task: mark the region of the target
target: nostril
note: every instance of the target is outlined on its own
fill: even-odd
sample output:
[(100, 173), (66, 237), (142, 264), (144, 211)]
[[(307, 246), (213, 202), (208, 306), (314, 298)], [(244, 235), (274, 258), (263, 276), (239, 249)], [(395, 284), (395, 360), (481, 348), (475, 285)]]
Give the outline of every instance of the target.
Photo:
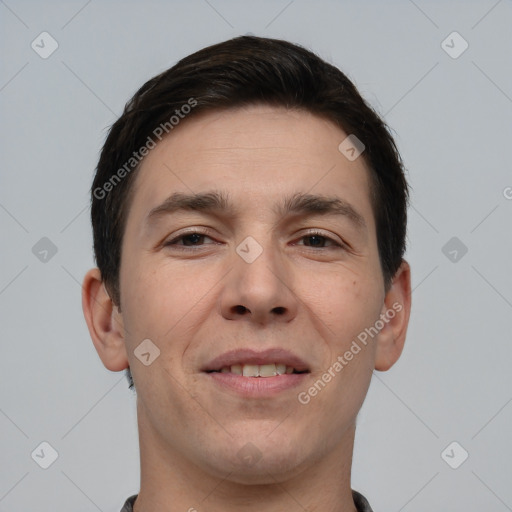
[(237, 305), (236, 307), (235, 305), (235, 312), (239, 314), (244, 314), (247, 310), (248, 309), (241, 305)]
[(285, 308), (283, 307), (277, 307), (272, 310), (277, 314), (281, 315), (285, 313)]

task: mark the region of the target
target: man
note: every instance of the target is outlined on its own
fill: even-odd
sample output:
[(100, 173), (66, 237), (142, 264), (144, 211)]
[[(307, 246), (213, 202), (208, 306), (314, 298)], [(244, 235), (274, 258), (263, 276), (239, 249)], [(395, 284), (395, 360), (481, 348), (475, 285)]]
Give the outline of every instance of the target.
[(404, 259), (408, 189), (399, 155), (386, 127), (342, 72), (301, 47), (284, 41), (244, 36), (200, 50), (146, 83), (125, 107), (124, 113), (112, 127), (102, 151), (92, 189), (92, 219), (97, 267), (86, 274), (83, 285), (83, 310), (93, 342), (106, 369), (126, 372), (136, 391), (141, 463), (141, 491), (126, 501), (123, 512), (190, 511), (228, 512), (238, 510), (265, 512), (314, 510), (351, 512), (372, 510), (364, 497), (351, 489), (350, 478), (356, 418), (366, 395), (373, 370), (387, 371), (397, 360), (403, 348), (410, 312), (410, 268)]

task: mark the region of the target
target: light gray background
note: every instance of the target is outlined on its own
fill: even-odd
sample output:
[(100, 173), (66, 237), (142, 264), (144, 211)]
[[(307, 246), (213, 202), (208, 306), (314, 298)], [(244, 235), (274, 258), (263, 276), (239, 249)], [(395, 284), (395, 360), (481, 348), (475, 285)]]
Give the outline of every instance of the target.
[[(395, 1), (258, 1), (197, 0), (176, 2), (24, 1), (0, 0), (3, 63), (0, 76), (1, 126), (0, 224), (2, 229), (0, 304), (2, 342), (0, 402), (0, 512), (118, 511), (126, 498), (139, 490), (139, 467), (135, 401), (123, 373), (107, 372), (96, 354), (83, 320), (80, 299), (82, 277), (93, 264), (88, 191), (106, 132), (137, 87), (184, 56), (207, 45), (246, 33), (281, 38), (304, 44), (346, 72), (394, 130), (413, 187), (407, 258), (412, 265), (413, 307), (407, 343), (400, 361), (387, 373), (376, 372), (358, 421), (352, 485), (366, 495), (376, 511), (512, 511), (512, 388), (511, 384), (512, 242), (512, 176), (510, 163), (512, 95), (512, 4), (511, 0), (462, 2)], [(48, 59), (42, 59), (30, 46), (43, 30), (49, 32), (60, 46)], [(440, 454), (454, 440), (470, 454), (458, 469), (451, 469)], [(42, 469), (30, 455), (45, 440), (60, 455), (48, 469)], [(469, 48), (455, 60), (440, 45), (455, 30), (469, 43)], [(42, 263), (31, 250), (42, 237), (49, 237), (59, 251)], [(454, 263), (441, 250), (454, 235), (469, 251)], [(457, 462), (460, 448), (448, 454)], [(447, 42), (457, 50), (460, 42)]]

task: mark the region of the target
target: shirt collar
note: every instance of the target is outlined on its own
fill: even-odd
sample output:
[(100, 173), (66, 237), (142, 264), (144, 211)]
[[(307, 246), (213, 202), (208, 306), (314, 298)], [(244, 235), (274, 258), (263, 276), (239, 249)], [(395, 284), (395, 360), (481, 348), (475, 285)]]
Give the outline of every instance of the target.
[[(373, 512), (368, 502), (364, 496), (358, 492), (354, 490), (352, 490), (353, 499), (356, 506), (358, 512)], [(126, 501), (123, 507), (120, 512), (133, 512), (133, 506), (138, 494), (136, 494), (129, 497)]]

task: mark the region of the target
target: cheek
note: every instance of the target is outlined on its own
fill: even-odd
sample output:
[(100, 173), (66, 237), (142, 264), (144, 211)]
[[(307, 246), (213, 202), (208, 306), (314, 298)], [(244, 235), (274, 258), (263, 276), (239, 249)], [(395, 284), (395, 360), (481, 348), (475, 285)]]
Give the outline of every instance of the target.
[[(338, 425), (352, 415), (356, 415), (366, 395), (374, 365), (374, 345), (364, 331), (373, 325), (379, 317), (381, 308), (379, 287), (368, 280), (354, 276), (344, 281), (339, 281), (336, 288), (331, 287), (324, 299), (324, 313), (322, 319), (329, 327), (326, 342), (328, 353), (323, 370), (316, 375), (317, 389), (323, 389), (319, 379), (327, 383), (315, 402), (319, 415), (328, 410), (333, 425)], [(340, 435), (337, 431), (333, 426), (333, 435)]]
[(315, 279), (314, 286), (310, 280), (302, 282), (300, 289), (302, 296), (313, 313), (324, 325), (324, 329), (334, 345), (341, 348), (362, 330), (377, 319), (382, 305), (380, 301), (380, 289), (375, 286), (375, 282), (360, 275), (345, 271), (330, 275), (320, 279)]
[(163, 259), (157, 262), (155, 258), (146, 262), (141, 257), (140, 264), (131, 266), (126, 265), (121, 288), (121, 298), (126, 330), (127, 344), (134, 350), (142, 340), (148, 338), (156, 344), (161, 352), (161, 362), (173, 367), (178, 364), (193, 331), (204, 319), (209, 307), (213, 290), (219, 279), (213, 272), (201, 271), (201, 279), (197, 279), (197, 270), (182, 263), (178, 269), (177, 264)]

